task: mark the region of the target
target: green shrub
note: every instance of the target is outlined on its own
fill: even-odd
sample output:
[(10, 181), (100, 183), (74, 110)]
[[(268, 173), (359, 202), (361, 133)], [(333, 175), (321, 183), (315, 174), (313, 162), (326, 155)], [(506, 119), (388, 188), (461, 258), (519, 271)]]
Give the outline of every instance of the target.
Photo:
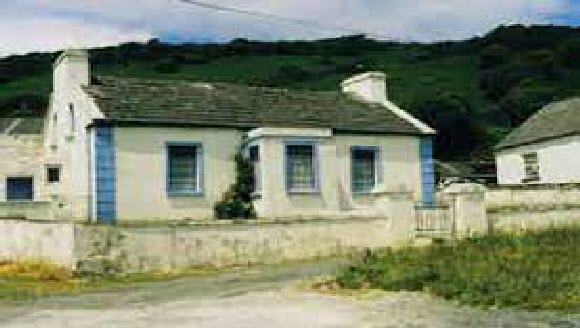
[(240, 154), (237, 154), (235, 160), (237, 173), (235, 182), (224, 195), (222, 200), (214, 206), (214, 214), (217, 219), (248, 219), (255, 218), (256, 215), (252, 200), (252, 195), (254, 183), (252, 164)]
[(411, 248), (394, 251), (385, 250), (366, 255), (355, 263), (341, 272), (337, 278), (338, 284), (345, 288), (363, 288), (367, 287), (398, 291), (426, 291), (445, 298), (457, 300), (464, 304), (489, 307), (491, 306), (578, 311), (580, 305), (580, 228), (566, 228), (535, 233), (515, 234), (501, 234), (468, 239), (451, 246), (437, 245), (425, 248)]

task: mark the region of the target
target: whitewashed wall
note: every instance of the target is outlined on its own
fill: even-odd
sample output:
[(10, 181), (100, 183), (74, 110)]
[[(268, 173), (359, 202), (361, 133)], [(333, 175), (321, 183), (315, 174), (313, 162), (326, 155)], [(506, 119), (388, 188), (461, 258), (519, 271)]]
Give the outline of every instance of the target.
[[(200, 129), (128, 127), (117, 127), (114, 131), (114, 137), (116, 146), (117, 184), (117, 216), (120, 221), (135, 219), (181, 219), (185, 218), (196, 219), (208, 218), (213, 216), (213, 205), (221, 199), (222, 195), (235, 180), (235, 166), (234, 157), (241, 142), (242, 134), (234, 130)], [(198, 197), (169, 197), (166, 190), (167, 163), (166, 146), (167, 142), (178, 142), (201, 143), (203, 147), (203, 195)]]
[[(200, 219), (213, 217), (213, 205), (222, 198), (223, 194), (235, 180), (235, 168), (234, 157), (242, 139), (242, 133), (231, 130), (180, 128), (115, 127), (115, 138), (117, 157), (117, 213), (119, 221), (135, 219)], [(419, 151), (419, 139), (415, 137), (393, 136), (367, 136), (337, 135), (318, 140), (320, 179), (320, 192), (315, 194), (289, 195), (285, 186), (284, 157), (284, 142), (289, 139), (285, 137), (265, 137), (261, 141), (262, 198), (255, 201), (258, 214), (263, 217), (316, 216), (348, 214), (354, 216), (361, 215), (358, 210), (376, 206), (376, 200), (381, 194), (361, 196), (352, 196), (350, 184), (350, 146), (379, 146), (381, 150), (382, 185), (377, 188), (381, 191), (412, 191), (415, 201), (420, 201), (421, 181)], [(168, 197), (166, 190), (166, 146), (167, 142), (186, 142), (203, 144), (203, 174), (204, 194), (199, 197)]]
[[(82, 51), (68, 51), (63, 54), (55, 64), (53, 80), (53, 91), (51, 95), (50, 107), (46, 117), (45, 130), (45, 161), (49, 164), (62, 164), (61, 182), (53, 188), (53, 193), (58, 196), (58, 202), (62, 204), (61, 211), (71, 218), (86, 218), (88, 213), (89, 179), (89, 155), (87, 125), (91, 123), (94, 118), (102, 118), (103, 114), (98, 109), (96, 105), (81, 88), (89, 83), (89, 73), (90, 69), (87, 52)], [(74, 112), (72, 117), (69, 108), (69, 104), (73, 104)], [(72, 130), (72, 123), (74, 119), (75, 131)]]
[(529, 145), (506, 149), (501, 151), (496, 154), (496, 160), (498, 183), (502, 185), (511, 184), (521, 184), (525, 174), (524, 162), (522, 156), (523, 154), (537, 152), (538, 157), (540, 181), (534, 183), (563, 183), (580, 182), (580, 136), (571, 136)]

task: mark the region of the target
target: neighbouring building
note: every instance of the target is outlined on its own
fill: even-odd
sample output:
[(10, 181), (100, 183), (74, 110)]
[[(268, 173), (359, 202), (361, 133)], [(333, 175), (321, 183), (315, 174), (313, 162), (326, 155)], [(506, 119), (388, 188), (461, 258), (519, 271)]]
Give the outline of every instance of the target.
[(255, 207), (260, 217), (348, 215), (376, 206), (376, 198), (388, 191), (411, 191), (418, 205), (434, 205), (434, 181), (432, 143), (434, 131), (392, 103), (387, 97), (385, 74), (372, 71), (343, 81), (340, 92), (322, 92), (267, 88), (218, 83), (107, 77), (91, 77), (87, 52), (80, 50), (70, 50), (63, 53), (54, 64), (54, 85), (44, 126), (42, 153), (37, 167), (25, 172), (6, 172), (5, 184), (25, 184), (24, 180), (17, 182), (9, 179), (33, 178), (33, 189), (50, 185), (50, 190), (40, 195), (34, 194), (29, 200), (58, 202), (57, 208), (71, 218), (107, 221), (141, 219), (196, 219), (212, 217), (214, 205), (235, 180), (234, 154), (242, 151), (255, 164)]
[(515, 130), (496, 146), (496, 160), (498, 184), (545, 184), (580, 183), (580, 97), (552, 103), (544, 107)]

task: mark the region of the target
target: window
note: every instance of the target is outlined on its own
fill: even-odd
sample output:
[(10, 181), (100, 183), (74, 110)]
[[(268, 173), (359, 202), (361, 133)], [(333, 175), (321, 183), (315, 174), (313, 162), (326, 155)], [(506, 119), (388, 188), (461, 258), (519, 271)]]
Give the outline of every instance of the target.
[(34, 193), (33, 190), (33, 177), (8, 177), (6, 181), (6, 201), (32, 201)]
[(46, 178), (48, 183), (56, 183), (60, 182), (60, 166), (53, 165), (51, 166), (47, 166), (46, 171)]
[(167, 189), (170, 194), (181, 195), (189, 195), (200, 194), (202, 191), (201, 175), (202, 167), (202, 150), (201, 145), (173, 145), (169, 144), (167, 148), (168, 164)]
[(75, 113), (74, 108), (74, 104), (70, 103), (69, 106), (69, 112), (70, 124), (69, 131), (71, 134), (75, 132), (76, 130)]
[(522, 156), (523, 157), (525, 173), (525, 178), (521, 182), (536, 182), (540, 180), (539, 173), (538, 153), (529, 153)]
[(316, 148), (314, 144), (299, 143), (301, 144), (286, 144), (286, 171), (287, 189), (291, 192), (316, 192), (318, 189), (318, 176), (316, 158)]
[(378, 178), (378, 147), (362, 147), (356, 146), (351, 148), (351, 172), (352, 192), (370, 192), (377, 186)]
[(253, 192), (261, 192), (261, 168), (260, 161), (259, 146), (255, 145), (248, 148), (248, 158), (252, 165), (253, 169)]

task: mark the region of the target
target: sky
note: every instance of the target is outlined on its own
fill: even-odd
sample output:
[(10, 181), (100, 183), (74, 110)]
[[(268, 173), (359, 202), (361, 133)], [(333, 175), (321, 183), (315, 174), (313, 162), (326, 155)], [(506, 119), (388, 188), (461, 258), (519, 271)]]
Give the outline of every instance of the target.
[(97, 47), (132, 41), (141, 42), (154, 38), (169, 42), (222, 42), (237, 38), (268, 40), (291, 39), (312, 39), (332, 37), (348, 34), (348, 30), (364, 32), (375, 38), (425, 42), (463, 39), (483, 34), (498, 25), (523, 24), (548, 24), (580, 26), (580, 0), (199, 0), (207, 3), (316, 22), (324, 27), (272, 18), (266, 19), (214, 10), (184, 3), (180, 0), (8, 0), (0, 2), (0, 56), (74, 48)]

